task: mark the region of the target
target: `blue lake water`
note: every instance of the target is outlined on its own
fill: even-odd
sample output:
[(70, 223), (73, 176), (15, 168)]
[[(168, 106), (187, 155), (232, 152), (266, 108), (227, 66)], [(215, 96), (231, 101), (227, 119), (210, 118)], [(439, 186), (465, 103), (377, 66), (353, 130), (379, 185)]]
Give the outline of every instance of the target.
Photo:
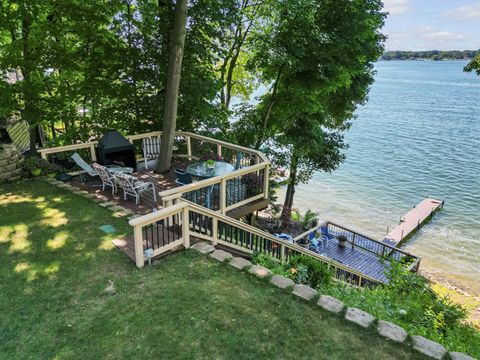
[(472, 294), (480, 294), (480, 211), (480, 77), (462, 72), (465, 61), (435, 62), (393, 61), (376, 63), (376, 80), (371, 89), (368, 103), (356, 111), (358, 116), (345, 138), (350, 147), (346, 152), (347, 159), (333, 174), (317, 173), (309, 184), (298, 186), (294, 205), (302, 210), (309, 208), (317, 210), (321, 218), (334, 220), (371, 235), (375, 238), (383, 238), (388, 225), (391, 229), (409, 209), (427, 195), (446, 200), (445, 208), (403, 247), (423, 258), (421, 267), (428, 272), (445, 278), (468, 289)]

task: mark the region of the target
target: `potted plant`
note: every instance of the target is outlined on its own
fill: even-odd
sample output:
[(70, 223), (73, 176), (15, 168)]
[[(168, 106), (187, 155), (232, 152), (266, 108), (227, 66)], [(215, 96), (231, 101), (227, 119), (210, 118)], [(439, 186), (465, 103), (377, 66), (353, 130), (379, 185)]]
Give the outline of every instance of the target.
[(346, 247), (347, 241), (348, 240), (346, 236), (344, 235), (338, 235), (339, 236), (336, 236), (337, 241), (338, 239), (338, 245), (341, 247)]
[(215, 167), (215, 161), (211, 159), (208, 159), (206, 162), (207, 168), (212, 169)]
[(64, 170), (62, 166), (58, 164), (51, 163), (47, 163), (46, 165), (47, 177), (51, 178), (55, 178), (58, 173), (62, 173)]
[(41, 175), (45, 164), (45, 160), (42, 159), (37, 157), (27, 157), (25, 160), (24, 164), (24, 168), (32, 174), (32, 176), (37, 177)]

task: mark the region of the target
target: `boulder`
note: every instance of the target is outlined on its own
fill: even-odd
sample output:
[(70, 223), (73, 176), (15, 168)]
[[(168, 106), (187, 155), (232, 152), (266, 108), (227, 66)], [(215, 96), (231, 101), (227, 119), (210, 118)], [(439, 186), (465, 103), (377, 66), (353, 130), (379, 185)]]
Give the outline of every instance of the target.
[(331, 312), (335, 313), (339, 313), (343, 310), (345, 306), (343, 302), (333, 297), (326, 295), (321, 295), (319, 299), (317, 304), (324, 309)]
[(463, 353), (457, 352), (449, 352), (450, 359), (453, 360), (475, 360), (474, 358), (467, 355)]
[(228, 263), (232, 266), (240, 270), (243, 270), (244, 268), (252, 266), (252, 263), (249, 261), (243, 258), (239, 257), (233, 257), (233, 259)]
[(270, 278), (270, 283), (282, 289), (284, 289), (288, 287), (294, 286), (295, 282), (294, 284), (293, 280), (287, 278), (279, 275), (273, 275), (271, 279)]
[(221, 262), (223, 262), (227, 260), (232, 258), (232, 255), (228, 252), (221, 250), (216, 250), (210, 253), (210, 257)]
[(365, 328), (367, 328), (374, 322), (375, 318), (370, 314), (357, 308), (351, 308), (349, 307), (346, 312), (345, 317), (347, 320), (357, 324)]
[(207, 254), (212, 252), (215, 251), (215, 247), (208, 243), (204, 242), (199, 242), (191, 246), (191, 248), (203, 254)]
[(401, 327), (397, 325), (387, 321), (379, 320), (377, 330), (379, 334), (387, 338), (396, 342), (400, 342), (401, 343), (405, 341), (408, 335), (406, 331)]
[(421, 336), (412, 336), (413, 344), (413, 348), (418, 351), (434, 359), (440, 360), (444, 357), (447, 352), (444, 346), (438, 343), (425, 338)]
[(306, 285), (300, 284), (296, 284), (293, 289), (292, 293), (296, 296), (308, 301), (313, 299), (318, 293), (316, 290)]
[(249, 273), (254, 275), (260, 278), (264, 278), (271, 275), (272, 274), (270, 270), (262, 266), (258, 265), (254, 265), (249, 269)]

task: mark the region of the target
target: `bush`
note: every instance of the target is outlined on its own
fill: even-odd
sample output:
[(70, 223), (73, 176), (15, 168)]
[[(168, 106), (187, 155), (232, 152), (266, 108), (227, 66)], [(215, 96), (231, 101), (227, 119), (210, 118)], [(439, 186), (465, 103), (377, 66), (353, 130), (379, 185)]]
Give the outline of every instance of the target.
[[(296, 282), (306, 284), (314, 288), (316, 288), (322, 285), (324, 286), (328, 286), (331, 284), (333, 277), (333, 272), (328, 266), (313, 258), (301, 255), (291, 257), (288, 264), (292, 269), (296, 269), (295, 275), (292, 279)], [(307, 274), (306, 278), (303, 274), (303, 269), (306, 269)]]
[(31, 171), (36, 169), (40, 169), (42, 170), (42, 174), (54, 173), (63, 171), (63, 167), (57, 164), (50, 163), (47, 161), (39, 157), (31, 156), (26, 158), (24, 163), (24, 167), (27, 171)]

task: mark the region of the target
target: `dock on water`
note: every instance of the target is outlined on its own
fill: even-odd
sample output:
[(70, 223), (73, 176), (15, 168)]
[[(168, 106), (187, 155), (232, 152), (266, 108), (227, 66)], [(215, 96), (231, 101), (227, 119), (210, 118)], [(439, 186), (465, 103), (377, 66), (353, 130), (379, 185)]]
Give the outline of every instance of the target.
[(418, 230), (422, 225), (424, 223), (431, 218), (436, 211), (442, 208), (444, 204), (444, 200), (438, 200), (427, 197), (400, 219), (400, 223), (391, 230), (382, 241), (384, 243), (391, 246), (398, 246), (406, 239)]

